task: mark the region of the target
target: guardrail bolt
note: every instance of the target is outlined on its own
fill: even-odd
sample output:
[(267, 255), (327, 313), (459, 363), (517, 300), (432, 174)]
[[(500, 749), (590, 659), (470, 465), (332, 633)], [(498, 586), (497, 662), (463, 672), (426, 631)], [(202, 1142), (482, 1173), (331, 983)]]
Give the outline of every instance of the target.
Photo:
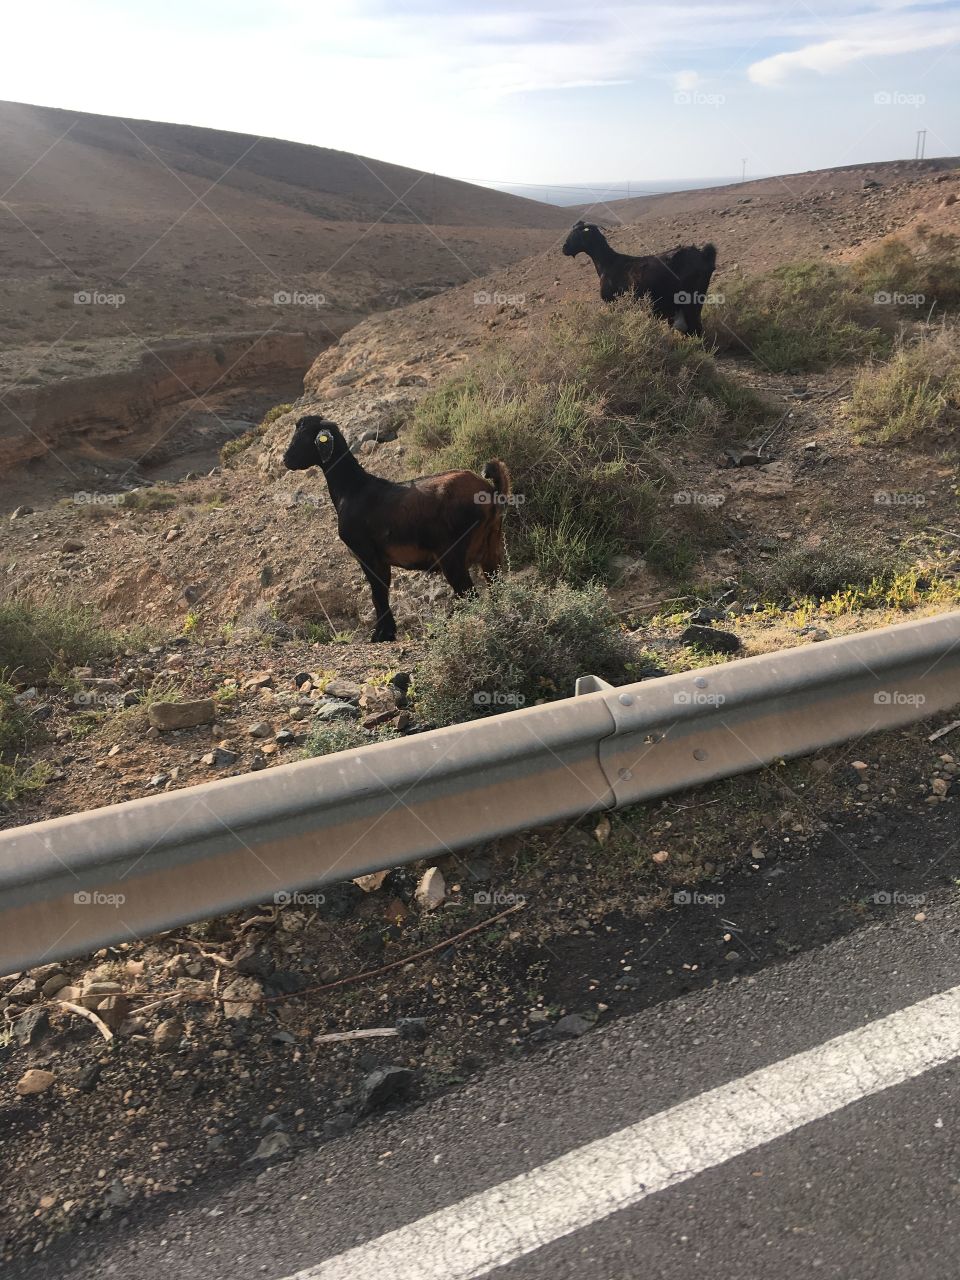
[(701, 748), (696, 748), (693, 753), (694, 759), (699, 761), (703, 761), (707, 759), (708, 754), (706, 750)]
[(624, 693), (619, 696), (620, 705), (631, 706), (634, 702), (634, 697), (632, 694)]

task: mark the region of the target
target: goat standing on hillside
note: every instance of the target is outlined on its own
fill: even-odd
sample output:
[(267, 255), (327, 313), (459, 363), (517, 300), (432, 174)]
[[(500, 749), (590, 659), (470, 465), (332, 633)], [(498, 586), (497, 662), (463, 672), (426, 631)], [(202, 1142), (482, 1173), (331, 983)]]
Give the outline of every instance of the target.
[(617, 252), (611, 247), (598, 226), (577, 221), (563, 245), (563, 253), (570, 257), (584, 251), (591, 259), (600, 278), (602, 299), (607, 302), (630, 291), (636, 299), (646, 295), (651, 298), (654, 314), (667, 321), (680, 332), (699, 336), (703, 333), (701, 311), (716, 263), (716, 247), (708, 242), (702, 249), (692, 245), (679, 247), (664, 255), (631, 256)]
[(360, 563), (371, 589), (377, 619), (372, 641), (390, 641), (396, 638), (396, 623), (388, 602), (392, 567), (442, 573), (458, 597), (473, 590), (469, 568), (478, 564), (486, 577), (500, 570), (503, 558), (502, 513), (511, 493), (509, 472), (503, 462), (495, 459), (485, 465), (482, 477), (469, 470), (452, 471), (399, 483), (368, 473), (353, 454), (337, 425), (319, 415), (301, 417), (283, 458), (287, 469), (303, 470), (315, 465), (322, 468), (338, 518), (338, 534)]

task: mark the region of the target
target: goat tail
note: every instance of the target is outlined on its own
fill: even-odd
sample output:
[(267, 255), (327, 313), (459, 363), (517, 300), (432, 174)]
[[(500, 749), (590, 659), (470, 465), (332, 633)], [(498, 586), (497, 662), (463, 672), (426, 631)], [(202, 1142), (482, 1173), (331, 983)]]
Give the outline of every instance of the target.
[(711, 272), (715, 269), (717, 256), (717, 251), (714, 243), (708, 243), (703, 246), (701, 251), (708, 267)]
[(505, 463), (498, 459), (493, 459), (485, 464), (482, 472), (483, 478), (492, 484), (495, 495), (500, 495), (504, 498), (510, 497), (511, 491), (511, 480), (510, 473)]

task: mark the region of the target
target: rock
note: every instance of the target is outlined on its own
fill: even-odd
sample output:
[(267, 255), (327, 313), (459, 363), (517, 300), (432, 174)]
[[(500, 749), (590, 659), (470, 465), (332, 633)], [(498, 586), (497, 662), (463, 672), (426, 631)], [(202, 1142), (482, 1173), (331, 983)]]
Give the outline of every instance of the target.
[(321, 721), (326, 722), (340, 718), (349, 718), (356, 719), (359, 715), (358, 707), (352, 702), (344, 700), (329, 698), (325, 698), (317, 707), (315, 717)]
[(355, 1122), (355, 1118), (346, 1113), (334, 1116), (323, 1122), (323, 1133), (325, 1137), (334, 1138), (344, 1134), (354, 1127)]
[(181, 529), (175, 526), (168, 530), (165, 536), (164, 541), (168, 543), (175, 541), (181, 536)]
[(554, 1035), (567, 1038), (576, 1038), (593, 1029), (597, 1021), (597, 1013), (572, 1013), (560, 1018), (552, 1029)]
[(288, 1156), (292, 1152), (293, 1142), (290, 1136), (280, 1130), (267, 1134), (260, 1142), (250, 1160), (255, 1161), (270, 1161)]
[(414, 1072), (408, 1068), (396, 1066), (388, 1066), (373, 1071), (365, 1077), (360, 1086), (360, 1114), (366, 1114), (406, 1095), (414, 1079)]
[(64, 974), (60, 972), (52, 974), (43, 984), (42, 989), (42, 994), (47, 998), (51, 998), (55, 996), (69, 985), (69, 978)]
[(325, 696), (358, 705), (363, 691), (359, 684), (351, 680), (338, 678), (331, 681), (326, 687)]
[(84, 548), (84, 544), (78, 540), (68, 539), (61, 544), (61, 553), (67, 554), (82, 551)]
[(239, 757), (237, 753), (218, 746), (213, 750), (204, 754), (201, 758), (201, 762), (209, 767), (223, 768), (235, 764)]
[(305, 690), (305, 686), (312, 688), (312, 677), (310, 672), (301, 672), (294, 676), (294, 685), (296, 689), (309, 692), (309, 688)]
[(34, 513), (34, 509), (28, 505), (21, 505), (14, 509), (10, 516), (10, 520), (13, 521), (17, 520)]
[(443, 875), (438, 867), (431, 867), (422, 875), (415, 892), (415, 900), (421, 910), (428, 911), (434, 910), (442, 904), (446, 896), (446, 888)]
[(699, 625), (690, 625), (680, 635), (680, 642), (687, 645), (695, 645), (710, 652), (736, 653), (742, 648), (742, 642), (735, 634), (719, 630), (711, 627)]
[(956, 203), (958, 198), (956, 193), (951, 192), (942, 200), (939, 207), (944, 208), (950, 207)]
[(25, 976), (16, 983), (7, 994), (9, 999), (15, 1003), (28, 1003), (37, 997), (39, 985), (36, 979), (30, 976)]
[(224, 1016), (229, 1019), (249, 1018), (253, 1014), (255, 1005), (263, 997), (263, 987), (260, 981), (250, 975), (237, 978), (225, 988), (222, 995)]
[(36, 1040), (40, 1039), (49, 1027), (49, 1020), (47, 1012), (42, 1006), (37, 1005), (26, 1010), (15, 1019), (12, 1025), (13, 1035), (21, 1047), (27, 1047)]
[(296, 740), (296, 735), (288, 729), (283, 729), (276, 734), (275, 741), (279, 746), (295, 744)]
[(184, 1025), (178, 1017), (170, 1017), (160, 1022), (153, 1033), (153, 1043), (156, 1050), (162, 1053), (170, 1052), (177, 1048), (184, 1033)]
[(266, 721), (258, 721), (249, 727), (248, 732), (249, 736), (259, 739), (271, 737), (275, 734), (275, 729), (273, 725)]
[(188, 702), (155, 702), (148, 709), (148, 720), (153, 727), (163, 731), (182, 729), (213, 723), (216, 717), (215, 704), (211, 698)]
[(25, 1072), (16, 1085), (16, 1091), (18, 1095), (24, 1097), (44, 1093), (54, 1085), (56, 1077), (52, 1072), (34, 1068)]
[(420, 1041), (426, 1040), (428, 1033), (426, 1019), (422, 1017), (400, 1017), (396, 1023), (396, 1028), (400, 1037), (407, 1040)]
[(241, 688), (246, 691), (274, 687), (274, 677), (272, 673), (263, 671), (243, 681)]

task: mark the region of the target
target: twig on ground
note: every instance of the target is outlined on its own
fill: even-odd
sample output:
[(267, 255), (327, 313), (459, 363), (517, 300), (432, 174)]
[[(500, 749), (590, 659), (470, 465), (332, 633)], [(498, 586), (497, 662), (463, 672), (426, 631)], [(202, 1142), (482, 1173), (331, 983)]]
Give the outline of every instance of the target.
[(56, 1001), (59, 1007), (75, 1014), (91, 1022), (97, 1029), (105, 1040), (110, 1041), (114, 1038), (114, 1033), (100, 1017), (94, 1012), (81, 1006), (65, 1000)]

